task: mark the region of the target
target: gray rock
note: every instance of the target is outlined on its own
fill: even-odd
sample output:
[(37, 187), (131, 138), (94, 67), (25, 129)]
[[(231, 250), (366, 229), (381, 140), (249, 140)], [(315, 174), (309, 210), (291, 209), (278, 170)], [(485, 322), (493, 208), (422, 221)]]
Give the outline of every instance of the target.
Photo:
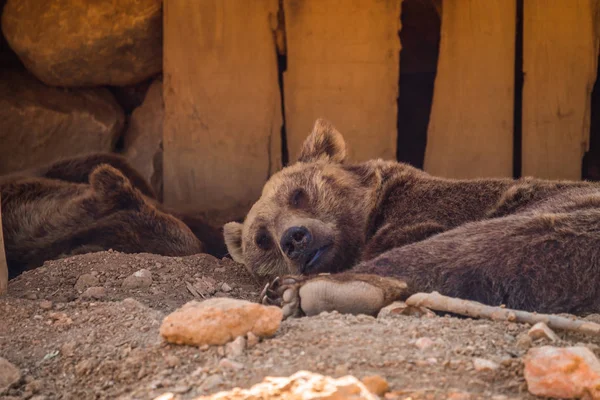
[(93, 275), (89, 274), (82, 274), (78, 279), (74, 287), (78, 292), (82, 292), (89, 288), (94, 287), (99, 285), (99, 281), (97, 277)]
[(123, 281), (122, 286), (124, 288), (132, 289), (139, 288), (145, 288), (150, 287), (153, 281), (152, 279), (152, 275), (150, 271), (145, 269), (140, 269), (142, 270), (137, 271), (133, 274), (129, 276)]

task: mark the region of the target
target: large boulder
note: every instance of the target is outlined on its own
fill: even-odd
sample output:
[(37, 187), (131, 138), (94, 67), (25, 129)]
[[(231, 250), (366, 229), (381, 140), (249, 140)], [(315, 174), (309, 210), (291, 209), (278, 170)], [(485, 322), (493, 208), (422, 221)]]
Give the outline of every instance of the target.
[(108, 89), (84, 89), (70, 90), (48, 87), (24, 72), (12, 70), (0, 70), (0, 174), (36, 167), (50, 162), (58, 158), (78, 155), (89, 152), (112, 150), (124, 126), (124, 114)]
[(161, 71), (162, 67), (162, 0), (122, 0), (116, 1), (94, 0), (54, 0), (50, 1), (28, 0), (8, 0), (2, 15), (2, 30), (10, 45), (30, 71), (46, 84), (58, 86), (86, 86), (109, 85), (120, 86), (138, 83)]
[(164, 111), (164, 106), (162, 92), (162, 82), (157, 80), (151, 85), (141, 106), (135, 109), (130, 117), (128, 127), (124, 139), (124, 145), (125, 155), (134, 168), (138, 170), (148, 182), (152, 184), (155, 193), (160, 194), (162, 190), (162, 146)]

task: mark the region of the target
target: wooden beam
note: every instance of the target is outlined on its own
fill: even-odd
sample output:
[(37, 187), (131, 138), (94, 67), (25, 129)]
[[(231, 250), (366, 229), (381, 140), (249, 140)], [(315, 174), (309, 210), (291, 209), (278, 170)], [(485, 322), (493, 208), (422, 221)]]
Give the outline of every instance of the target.
[(396, 159), (397, 134), (397, 107), (400, 41), (399, 37), (401, 0), (374, 1), (370, 0), (284, 0), (287, 58), (287, 70), (284, 75), (284, 90), (287, 142), (291, 161), (295, 160), (303, 142), (317, 118), (323, 117), (331, 121), (343, 134), (349, 147), (350, 158), (357, 161), (375, 158)]
[(597, 14), (598, 0), (525, 0), (523, 12), (523, 68), (524, 72), (523, 105), (522, 175), (551, 179), (581, 179), (582, 158), (589, 145), (591, 92), (596, 78), (598, 54)]
[[(8, 281), (8, 267), (6, 258), (4, 242), (3, 235), (2, 223), (2, 219), (1, 204), (0, 207), (0, 296), (7, 293)], [(1, 203), (1, 194), (0, 196), (0, 205)]]
[(165, 0), (164, 5), (164, 94), (165, 110), (164, 133), (164, 200), (170, 206), (192, 208), (197, 210), (216, 209), (227, 209), (255, 201), (269, 175), (281, 167), (281, 131), (282, 120), (276, 52), (273, 34), (277, 20), (278, 0)]
[(454, 178), (466, 178), (508, 176), (513, 176), (513, 122), (516, 10), (516, 0), (460, 0), (443, 3), (440, 50), (431, 116), (429, 124), (424, 169), (435, 175)]

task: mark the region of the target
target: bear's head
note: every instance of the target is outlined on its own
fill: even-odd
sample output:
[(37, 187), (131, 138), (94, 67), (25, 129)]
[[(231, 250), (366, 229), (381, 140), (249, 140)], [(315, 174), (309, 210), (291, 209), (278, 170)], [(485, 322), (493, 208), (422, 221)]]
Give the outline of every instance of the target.
[(246, 217), (244, 223), (231, 222), (224, 225), (224, 237), (229, 252), (234, 260), (243, 264), (252, 272), (260, 276), (270, 276), (280, 274), (308, 274), (324, 272), (337, 272), (351, 267), (357, 260), (364, 245), (366, 225), (372, 202), (373, 188), (372, 179), (367, 179), (360, 166), (345, 166), (346, 144), (341, 134), (327, 121), (320, 119), (315, 122), (313, 130), (304, 143), (297, 162), (274, 174), (265, 185), (260, 198), (253, 206)]
[(94, 224), (79, 231), (73, 240), (83, 247), (92, 247), (109, 248), (128, 253), (146, 252), (168, 256), (182, 256), (195, 254), (203, 252), (203, 244), (184, 222), (170, 214), (160, 210), (154, 200), (145, 196), (118, 170), (107, 164), (102, 164), (95, 168), (89, 176), (91, 192), (87, 205), (89, 212), (96, 215)]

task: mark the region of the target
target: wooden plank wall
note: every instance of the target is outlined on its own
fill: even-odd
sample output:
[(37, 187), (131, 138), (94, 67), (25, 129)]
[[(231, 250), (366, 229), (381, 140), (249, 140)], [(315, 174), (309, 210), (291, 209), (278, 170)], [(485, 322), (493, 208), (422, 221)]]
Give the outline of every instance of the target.
[(164, 2), (164, 92), (165, 110), (164, 133), (164, 202), (170, 206), (191, 207), (198, 210), (231, 208), (255, 200), (268, 176), (281, 165), (281, 133), (282, 117), (275, 46), (271, 21), (277, 20), (278, 0), (170, 0)]
[(523, 12), (523, 68), (525, 75), (523, 92), (522, 159), (522, 174), (551, 179), (580, 179), (583, 156), (589, 145), (591, 92), (596, 78), (598, 55), (598, 43), (596, 11), (598, 6), (598, 0), (525, 0)]
[(513, 116), (516, 2), (504, 0), (463, 0), (443, 2), (440, 51), (434, 90), (434, 98), (429, 124), (424, 169), (432, 174), (446, 177), (461, 178), (512, 176), (513, 162)]
[(349, 147), (349, 155), (352, 160), (365, 160), (373, 158), (396, 159), (397, 108), (400, 44), (399, 36), (401, 0), (374, 1), (370, 0), (284, 0), (288, 68), (284, 75), (285, 109), (287, 137), (290, 160), (294, 161), (316, 118), (326, 117), (343, 133)]
[[(165, 0), (164, 5), (164, 96), (165, 100), (164, 149), (165, 202), (170, 206), (189, 207), (199, 210), (227, 209), (256, 201), (267, 178), (281, 167), (281, 127), (284, 108), (289, 158), (292, 163), (317, 117), (324, 117), (332, 121), (346, 137), (353, 162), (375, 158), (396, 159), (397, 134), (412, 134), (397, 128), (397, 99), (399, 91), (401, 0)], [(456, 178), (513, 176), (516, 14), (516, 0), (462, 0), (443, 2), (440, 52), (425, 157), (425, 170), (435, 175)], [(524, 0), (523, 49), (525, 80), (523, 91), (522, 158), (523, 175), (576, 179), (581, 178), (581, 158), (589, 143), (590, 95), (595, 80), (598, 54), (597, 15), (599, 0)], [(275, 44), (286, 51), (287, 69), (283, 75), (283, 106)]]

